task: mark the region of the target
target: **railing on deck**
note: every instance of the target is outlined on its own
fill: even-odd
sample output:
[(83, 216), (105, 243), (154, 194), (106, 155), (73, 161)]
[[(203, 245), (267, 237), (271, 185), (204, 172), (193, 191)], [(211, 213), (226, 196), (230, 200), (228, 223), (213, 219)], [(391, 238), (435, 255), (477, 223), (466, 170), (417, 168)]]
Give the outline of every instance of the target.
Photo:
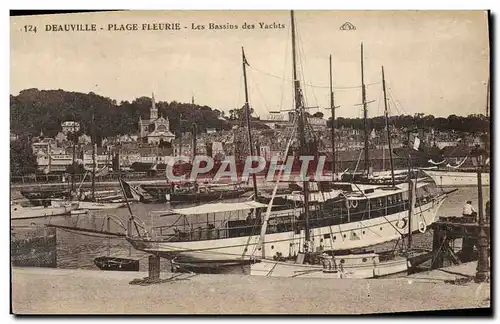
[[(63, 174), (35, 174), (37, 175), (15, 176), (11, 176), (10, 180), (11, 184), (45, 184), (52, 183), (56, 184), (61, 183), (71, 183), (71, 175)], [(116, 182), (120, 176), (126, 180), (156, 180), (167, 179), (160, 174), (152, 175), (145, 172), (128, 172), (119, 174), (118, 171), (104, 175), (100, 175), (96, 176), (96, 182)], [(76, 174), (74, 180), (75, 184), (81, 183), (84, 178), (86, 182), (90, 182), (92, 176), (83, 174)]]
[[(236, 217), (233, 219), (217, 220), (207, 217), (205, 220), (197, 222), (189, 221), (189, 216), (181, 216), (171, 225), (153, 227), (153, 231), (156, 237), (165, 241), (179, 242), (208, 240), (256, 235), (260, 233), (261, 226), (255, 218), (247, 219), (239, 219)], [(408, 201), (404, 200), (390, 206), (385, 205), (377, 206), (373, 204), (369, 207), (361, 206), (357, 208), (351, 208), (348, 213), (346, 207), (329, 209), (317, 206), (311, 207), (311, 212), (309, 222), (311, 228), (331, 226), (352, 222), (387, 216), (408, 210)], [(285, 232), (294, 231), (298, 234), (301, 230), (305, 229), (305, 221), (302, 214), (298, 217), (292, 212), (285, 212), (274, 215), (269, 221), (266, 234), (280, 233)], [(429, 198), (420, 198), (417, 207), (425, 203), (430, 202)]]

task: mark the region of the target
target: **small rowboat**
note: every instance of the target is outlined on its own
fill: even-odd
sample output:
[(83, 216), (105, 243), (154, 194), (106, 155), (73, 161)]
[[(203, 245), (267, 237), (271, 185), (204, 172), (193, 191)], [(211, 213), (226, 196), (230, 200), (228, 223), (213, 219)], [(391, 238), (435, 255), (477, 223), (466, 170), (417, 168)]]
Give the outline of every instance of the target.
[(94, 259), (94, 263), (100, 270), (111, 271), (139, 271), (139, 260), (124, 258), (114, 257), (102, 256)]

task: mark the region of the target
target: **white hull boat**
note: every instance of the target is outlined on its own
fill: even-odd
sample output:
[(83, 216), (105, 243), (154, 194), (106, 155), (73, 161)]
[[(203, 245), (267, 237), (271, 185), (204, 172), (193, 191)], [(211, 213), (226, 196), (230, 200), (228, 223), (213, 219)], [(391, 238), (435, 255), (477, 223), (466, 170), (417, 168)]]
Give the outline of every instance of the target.
[(64, 216), (69, 215), (73, 208), (71, 205), (61, 206), (33, 206), (25, 207), (19, 204), (11, 204), (11, 219), (14, 220), (24, 219), (43, 218), (55, 216)]
[[(249, 258), (257, 247), (261, 235), (256, 230), (255, 235), (223, 238), (222, 235), (231, 235), (232, 229), (228, 228), (219, 232), (219, 238), (195, 240), (175, 241), (173, 236), (158, 239), (128, 236), (127, 240), (137, 249), (169, 259), (181, 256), (185, 259), (200, 260), (232, 260)], [(371, 246), (399, 239), (401, 235), (408, 234), (408, 210), (386, 215), (357, 221), (326, 226), (312, 227), (310, 231), (312, 244), (318, 250), (324, 249), (333, 250), (347, 250)], [(265, 236), (265, 240), (262, 244), (262, 251), (267, 258), (271, 258), (275, 255), (279, 255), (291, 257), (297, 254), (305, 242), (305, 230), (273, 233), (273, 228), (279, 227), (279, 217), (276, 216), (268, 222), (271, 229)], [(437, 213), (447, 194), (442, 194), (416, 207), (411, 226), (413, 232), (423, 232), (436, 221)], [(332, 218), (340, 215), (332, 215)]]
[(126, 206), (126, 202), (101, 202), (83, 201), (79, 201), (79, 209), (86, 210), (98, 210), (113, 209), (120, 208)]
[(406, 272), (411, 266), (410, 262), (405, 258), (401, 258), (382, 262), (379, 261), (379, 255), (374, 253), (364, 253), (360, 254), (353, 254), (335, 257), (330, 264), (326, 263), (322, 265), (303, 264), (281, 261), (266, 260), (264, 259), (250, 265), (250, 274), (256, 276), (284, 277), (295, 278), (312, 278), (363, 279), (381, 277), (402, 272)]
[(72, 215), (79, 215), (86, 214), (90, 211), (82, 209), (76, 209), (78, 210), (73, 210), (69, 213)]
[[(410, 230), (423, 232), (436, 221), (438, 211), (448, 193), (432, 193), (431, 183), (420, 183), (411, 189), (408, 183), (394, 186), (376, 185), (371, 188), (362, 189), (363, 186), (349, 184), (331, 197), (311, 197), (313, 201), (318, 200), (317, 204), (312, 205), (303, 199), (304, 212), (297, 216), (293, 214), (274, 214), (270, 217), (279, 182), (280, 176), (274, 186), (271, 200), (267, 205), (255, 201), (242, 203), (218, 204), (208, 204), (191, 208), (173, 210), (176, 221), (159, 228), (160, 232), (158, 236), (146, 230), (144, 223), (140, 223), (131, 215), (128, 226), (126, 238), (135, 249), (172, 260), (178, 258), (188, 263), (216, 260), (220, 263), (227, 261), (254, 259), (254, 255), (259, 254), (261, 259), (291, 259), (303, 252), (314, 253), (325, 251), (339, 252), (363, 248), (399, 239)], [(298, 124), (301, 154), (307, 152), (304, 129), (304, 117), (301, 112), (295, 120)], [(300, 112), (305, 106), (298, 78), (294, 81), (295, 97), (295, 109)], [(310, 198), (311, 181), (306, 178), (302, 192), (303, 198)], [(288, 152), (295, 136), (293, 130), (283, 156), (289, 156)], [(293, 11), (291, 17), (291, 25), (294, 26)], [(267, 208), (264, 219), (262, 217), (264, 208)], [(295, 46), (291, 47), (295, 58)], [(292, 41), (296, 36), (292, 32)], [(243, 58), (243, 67), (247, 66)], [(412, 194), (409, 198), (410, 189)]]
[[(425, 173), (433, 179), (438, 186), (443, 187), (471, 186), (477, 186), (478, 184), (477, 173), (475, 172), (456, 171), (438, 170), (424, 170)], [(481, 175), (481, 181), (483, 186), (490, 186), (490, 173), (482, 172)]]

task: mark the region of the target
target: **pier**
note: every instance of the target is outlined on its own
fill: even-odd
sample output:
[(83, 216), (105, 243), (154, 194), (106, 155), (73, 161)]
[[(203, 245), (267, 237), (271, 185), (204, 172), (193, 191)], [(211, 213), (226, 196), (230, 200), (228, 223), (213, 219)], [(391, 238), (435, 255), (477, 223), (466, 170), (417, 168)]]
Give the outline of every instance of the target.
[[(484, 276), (484, 274), (479, 274), (480, 271), (489, 272), (489, 264), (490, 226), (489, 222), (482, 224), (478, 223), (474, 217), (441, 217), (437, 222), (433, 224), (433, 256), (431, 268), (436, 269), (441, 268), (450, 263), (456, 265), (474, 260), (478, 260), (483, 269), (478, 269), (478, 276)], [(462, 249), (457, 253), (454, 248), (454, 244), (457, 239), (462, 239)], [(482, 278), (481, 282), (488, 278)], [(476, 247), (476, 252), (473, 247)]]

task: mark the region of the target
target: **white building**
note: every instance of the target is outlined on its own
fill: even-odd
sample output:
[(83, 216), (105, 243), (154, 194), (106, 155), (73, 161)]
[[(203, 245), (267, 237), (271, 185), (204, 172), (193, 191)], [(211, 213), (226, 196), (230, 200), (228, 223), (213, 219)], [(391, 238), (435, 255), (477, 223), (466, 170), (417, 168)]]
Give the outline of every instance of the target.
[(80, 123), (75, 121), (65, 121), (61, 123), (62, 131), (65, 135), (66, 135), (71, 132), (78, 132), (80, 128)]
[(152, 105), (150, 109), (150, 119), (146, 120), (139, 119), (138, 123), (139, 127), (140, 138), (146, 138), (147, 143), (153, 143), (157, 144), (161, 141), (170, 142), (175, 139), (175, 135), (170, 131), (168, 118), (164, 118), (158, 115), (158, 110), (155, 104), (154, 93), (152, 96)]

